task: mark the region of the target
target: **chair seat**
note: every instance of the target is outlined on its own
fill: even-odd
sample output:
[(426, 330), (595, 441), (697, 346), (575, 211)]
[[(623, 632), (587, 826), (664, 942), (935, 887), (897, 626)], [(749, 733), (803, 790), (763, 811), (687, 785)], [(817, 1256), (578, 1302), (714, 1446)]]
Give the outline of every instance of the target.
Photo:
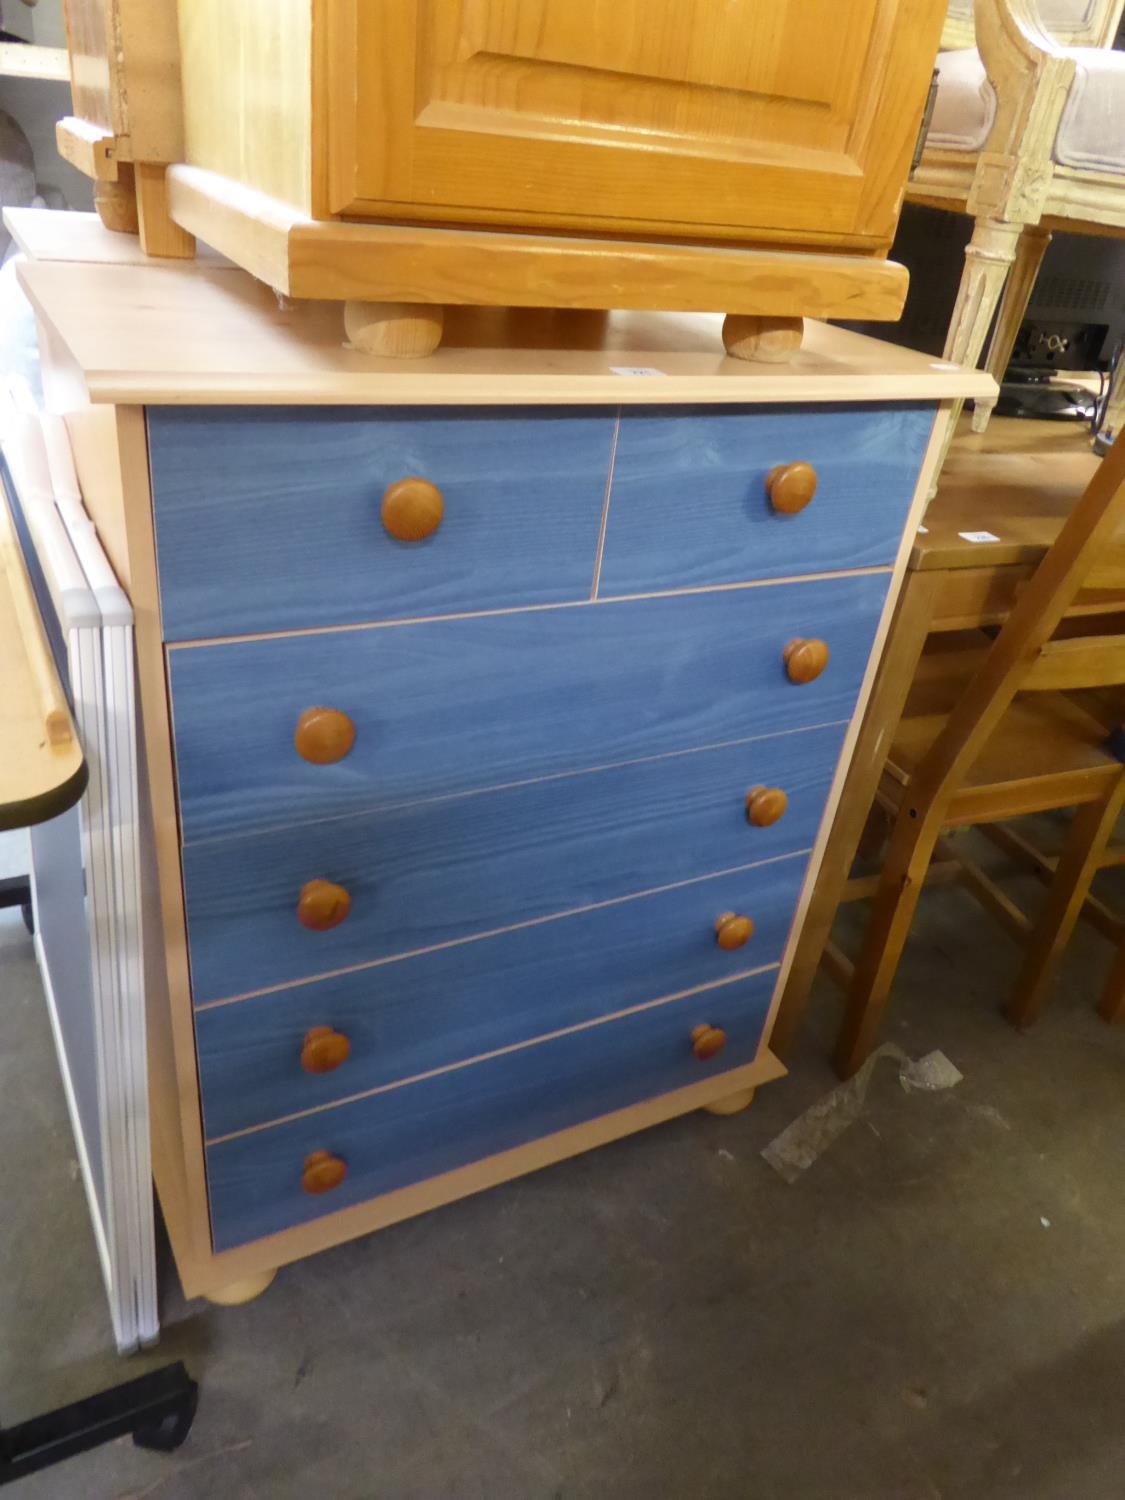
[[(1076, 61), (1076, 73), (1060, 121), (1052, 154), (1057, 164), (1073, 169), (1125, 175), (1125, 53), (1095, 48), (1075, 48), (1068, 52)], [(984, 149), (996, 115), (996, 97), (978, 52), (971, 48), (940, 53), (937, 62), (939, 77), (937, 96), (926, 143), (929, 147), (971, 154)]]
[[(1103, 778), (1121, 775), (1121, 763), (1105, 749), (1106, 726), (1071, 697), (1063, 693), (1037, 692), (1016, 697), (982, 753), (960, 784), (967, 790), (1032, 783), (1041, 787), (1055, 779), (1086, 774), (1100, 786)], [(938, 638), (922, 658), (888, 756), (887, 771), (894, 781), (905, 786), (933, 744), (975, 670), (979, 668), (992, 642), (982, 632), (966, 632)]]

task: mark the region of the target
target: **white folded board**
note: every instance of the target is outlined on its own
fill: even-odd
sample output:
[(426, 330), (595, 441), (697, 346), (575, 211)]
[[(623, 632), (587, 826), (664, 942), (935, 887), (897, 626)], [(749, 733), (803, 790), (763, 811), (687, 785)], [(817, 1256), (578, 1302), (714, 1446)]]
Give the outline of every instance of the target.
[(17, 525), (47, 631), (69, 692), (89, 769), (89, 787), (76, 809), (31, 831), (36, 947), (110, 1305), (116, 1342), (122, 1353), (154, 1339), (158, 1333), (145, 1031), (132, 614), (83, 507), (63, 422), (59, 418), (40, 417), (8, 401), (0, 410), (0, 437), (18, 512)]

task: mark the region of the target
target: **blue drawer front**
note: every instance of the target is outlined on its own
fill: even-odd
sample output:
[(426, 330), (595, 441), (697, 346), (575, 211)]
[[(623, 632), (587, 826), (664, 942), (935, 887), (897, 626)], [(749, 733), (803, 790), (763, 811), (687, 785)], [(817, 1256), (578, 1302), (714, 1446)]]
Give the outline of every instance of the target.
[[(470, 1163), (651, 1097), (690, 1085), (755, 1059), (777, 972), (769, 972), (568, 1034), (212, 1146), (207, 1153), (214, 1247), (227, 1249)], [(301, 1191), (304, 1158), (323, 1149), (346, 1160), (348, 1176), (336, 1191), (313, 1197)], [(698, 1062), (691, 1050), (691, 1030), (702, 1022), (723, 1028), (729, 1038), (726, 1048), (708, 1063)]]
[[(382, 415), (360, 410), (259, 409), (254, 411), (162, 407), (147, 414), (165, 638), (185, 640), (590, 597), (615, 420), (608, 412), (404, 410)], [(402, 543), (388, 536), (379, 519), (383, 491), (390, 483), (414, 474), (442, 489), (446, 514), (438, 531), (422, 542)]]
[[(803, 854), (767, 865), (342, 976), (293, 987), (196, 1013), (196, 1030), (206, 1133), (210, 1138), (257, 1126), (637, 1005), (779, 962), (808, 860)], [(304, 1034), (314, 1026), (331, 1026), (348, 1037), (352, 1050), (346, 1063), (329, 1074), (308, 1074), (299, 1065)], [(723, 951), (715, 941), (714, 920), (730, 910), (753, 918), (754, 936), (741, 950)]]
[[(599, 594), (612, 595), (889, 564), (896, 554), (933, 419), (934, 407), (902, 405), (877, 408), (847, 407), (741, 410), (726, 409), (632, 410), (622, 415), (615, 457)], [(804, 511), (790, 516), (773, 511), (764, 484), (771, 467), (799, 460), (813, 464), (818, 476), (816, 495)]]
[[(193, 840), (490, 786), (845, 719), (852, 713), (891, 575), (880, 573), (811, 582), (179, 649), (169, 653), (175, 739), (184, 840)], [(294, 727), (306, 707), (336, 707), (352, 717), (358, 734), (349, 756), (333, 765), (309, 765), (293, 749)], [(790, 683), (783, 668), (783, 646), (795, 636), (820, 636), (831, 646), (831, 662), (819, 680), (800, 687)]]
[[(197, 1004), (274, 986), (807, 849), (814, 843), (846, 726), (836, 726), (466, 797), (420, 803), (254, 835), (188, 844), (183, 859), (194, 995)], [(346, 922), (328, 931), (309, 931), (294, 916), (301, 887), (310, 879), (328, 879), (348, 890), (353, 902)], [(781, 785), (791, 798), (787, 814), (770, 828), (751, 827), (744, 814), (745, 793), (758, 784)]]

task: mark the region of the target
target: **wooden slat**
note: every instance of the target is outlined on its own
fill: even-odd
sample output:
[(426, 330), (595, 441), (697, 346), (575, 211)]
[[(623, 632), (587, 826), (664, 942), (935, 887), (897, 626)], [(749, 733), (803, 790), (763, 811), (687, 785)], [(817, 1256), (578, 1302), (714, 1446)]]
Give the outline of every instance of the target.
[[(1048, 882), (1053, 878), (1057, 865), (1057, 856), (1047, 856), (1020, 833), (1004, 823), (978, 825), (979, 832), (1012, 857), (1029, 867), (1041, 880)], [(1082, 914), (1096, 929), (1113, 942), (1119, 942), (1125, 935), (1125, 919), (1117, 915), (1102, 899), (1091, 893), (1087, 895)], [(1111, 846), (1102, 856), (1098, 866), (1103, 869), (1114, 865), (1125, 864), (1125, 847), (1115, 849)]]
[(829, 939), (825, 944), (821, 959), (821, 969), (842, 988), (846, 988), (850, 983), (854, 967), (851, 961), (835, 943)]
[(1030, 919), (985, 872), (957, 840), (940, 840), (938, 847), (942, 855), (956, 861), (960, 868), (962, 882), (1011, 936), (1021, 943), (1026, 941), (1033, 925)]
[(1125, 682), (1125, 636), (1091, 636), (1052, 641), (1043, 646), (1037, 659), (1020, 684), (1023, 691), (1059, 691), (1117, 685)]

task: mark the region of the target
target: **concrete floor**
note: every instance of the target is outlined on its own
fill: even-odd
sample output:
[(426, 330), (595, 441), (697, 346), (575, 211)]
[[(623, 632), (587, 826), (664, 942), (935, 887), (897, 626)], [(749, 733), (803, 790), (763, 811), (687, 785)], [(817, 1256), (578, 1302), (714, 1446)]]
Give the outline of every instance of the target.
[(726, 1120), (694, 1115), (287, 1269), (263, 1299), (237, 1310), (183, 1302), (164, 1253), (164, 1337), (160, 1349), (123, 1363), (115, 1355), (30, 946), (18, 917), (0, 913), (0, 1412), (9, 1422), (179, 1356), (202, 1382), (200, 1413), (188, 1445), (169, 1458), (118, 1443), (13, 1488), (16, 1500), (589, 1500), (1116, 1500), (1125, 1490), (1122, 1372), (1125, 1367), (1125, 1031), (1110, 1032), (1091, 1010), (1109, 948), (1095, 933), (1079, 934), (1055, 1005), (1030, 1036), (1015, 1036), (995, 1011), (1016, 966), (1016, 951), (963, 892), (928, 892), (899, 980), (889, 1035), (915, 1056), (940, 1046), (963, 1071), (964, 1083), (946, 1094), (905, 1094), (892, 1064), (880, 1064), (863, 1117), (792, 1187), (760, 1160), (760, 1149), (835, 1082), (824, 1058), (838, 999), (823, 987), (789, 1079), (764, 1089), (750, 1111)]

